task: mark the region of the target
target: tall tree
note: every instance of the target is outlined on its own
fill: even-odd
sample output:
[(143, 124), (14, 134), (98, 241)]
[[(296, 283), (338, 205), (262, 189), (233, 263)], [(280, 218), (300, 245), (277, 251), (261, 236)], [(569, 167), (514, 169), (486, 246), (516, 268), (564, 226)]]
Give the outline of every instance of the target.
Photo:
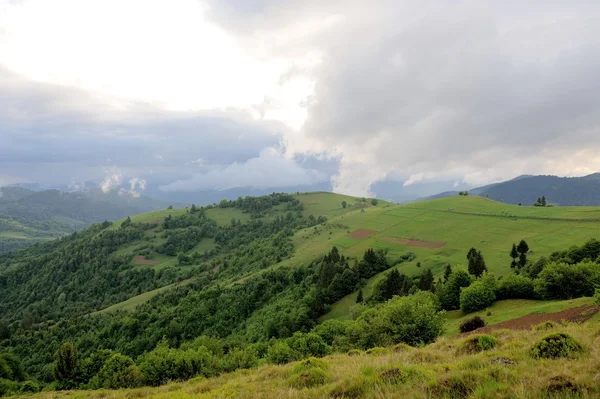
[(452, 272), (452, 268), (450, 264), (446, 264), (444, 272), (444, 283), (447, 282)]
[(518, 252), (516, 244), (513, 243), (512, 248), (510, 252), (510, 257), (513, 259), (511, 263), (511, 268), (514, 268), (518, 265), (517, 260), (518, 256), (519, 258), (519, 252)]
[(469, 274), (473, 275), (478, 278), (486, 271), (487, 271), (487, 267), (484, 259), (480, 251), (476, 250), (475, 248), (471, 248), (467, 254), (468, 264), (468, 270)]
[(424, 270), (419, 279), (418, 288), (423, 291), (431, 291), (433, 287), (434, 281), (434, 277), (432, 272), (429, 268)]
[(356, 298), (356, 303), (363, 303), (364, 299), (363, 296), (363, 292), (361, 288), (358, 293), (357, 300)]
[(341, 204), (344, 209), (347, 207), (347, 203), (344, 199)]
[(519, 254), (519, 260), (518, 264), (519, 268), (521, 268), (525, 266), (527, 262), (527, 255), (529, 251), (529, 247), (525, 240), (521, 240), (517, 246), (517, 250)]
[(54, 377), (66, 388), (71, 388), (70, 383), (73, 383), (79, 371), (79, 362), (76, 350), (74, 346), (70, 341), (62, 344), (59, 350), (57, 359), (54, 370)]

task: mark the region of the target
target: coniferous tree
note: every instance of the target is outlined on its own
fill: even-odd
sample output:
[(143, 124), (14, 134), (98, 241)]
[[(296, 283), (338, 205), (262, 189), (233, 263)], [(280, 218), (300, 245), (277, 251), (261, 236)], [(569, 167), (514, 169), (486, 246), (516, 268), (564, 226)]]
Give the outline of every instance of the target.
[(468, 264), (468, 270), (469, 274), (473, 275), (478, 278), (486, 271), (487, 271), (487, 267), (485, 263), (484, 259), (480, 251), (476, 250), (475, 248), (471, 248), (467, 254)]
[(514, 268), (518, 265), (517, 260), (518, 256), (519, 258), (519, 252), (518, 252), (516, 244), (513, 243), (512, 248), (510, 252), (510, 257), (513, 259), (511, 263), (511, 268)]
[(66, 388), (70, 388), (78, 374), (79, 370), (79, 363), (77, 353), (74, 346), (70, 341), (62, 344), (59, 350), (57, 359), (54, 370), (54, 377)]
[(418, 288), (423, 291), (431, 291), (433, 287), (434, 283), (434, 277), (432, 272), (429, 268), (424, 270), (419, 279)]
[(363, 296), (363, 292), (361, 288), (358, 293), (357, 300), (356, 298), (356, 303), (363, 303), (364, 299)]
[(450, 264), (446, 264), (444, 272), (444, 283), (447, 282), (452, 272), (452, 268)]
[(525, 240), (521, 240), (517, 246), (517, 250), (519, 254), (519, 260), (518, 264), (519, 268), (521, 268), (525, 266), (527, 262), (527, 254), (529, 251), (529, 247)]

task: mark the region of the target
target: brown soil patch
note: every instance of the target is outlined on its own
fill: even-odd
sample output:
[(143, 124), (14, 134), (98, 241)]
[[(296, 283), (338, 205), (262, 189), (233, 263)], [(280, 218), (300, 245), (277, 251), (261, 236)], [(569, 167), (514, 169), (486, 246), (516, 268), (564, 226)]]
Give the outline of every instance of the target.
[(476, 330), (473, 332), (484, 333), (499, 329), (525, 330), (544, 322), (550, 321), (558, 323), (564, 320), (573, 323), (583, 323), (591, 318), (600, 311), (600, 306), (594, 305), (584, 305), (569, 309), (559, 312), (543, 314), (530, 314), (522, 317), (491, 325)]
[(443, 242), (432, 242), (415, 239), (410, 239), (398, 237), (384, 237), (380, 239), (382, 241), (399, 244), (400, 245), (420, 247), (431, 248), (438, 248), (442, 247), (447, 243)]
[(155, 265), (159, 263), (159, 262), (147, 259), (144, 256), (138, 255), (134, 257), (133, 261), (135, 265)]
[(349, 233), (347, 236), (354, 239), (358, 239), (360, 240), (365, 239), (373, 235), (378, 233), (379, 232), (374, 230), (362, 229), (362, 228)]

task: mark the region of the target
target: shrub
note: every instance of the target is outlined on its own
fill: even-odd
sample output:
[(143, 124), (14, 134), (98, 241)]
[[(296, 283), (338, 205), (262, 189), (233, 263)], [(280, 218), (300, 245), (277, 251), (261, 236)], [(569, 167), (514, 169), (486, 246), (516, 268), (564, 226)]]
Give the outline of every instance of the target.
[(247, 369), (255, 367), (258, 365), (258, 356), (256, 351), (252, 348), (247, 348), (243, 349), (235, 349), (231, 351), (223, 357), (223, 369), (228, 372), (233, 371), (239, 369)]
[(330, 397), (335, 398), (346, 398), (353, 399), (362, 397), (365, 393), (369, 392), (372, 388), (373, 383), (372, 379), (371, 379), (361, 375), (351, 378), (347, 378), (337, 384), (329, 393)]
[(496, 294), (498, 300), (507, 299), (531, 299), (535, 297), (534, 286), (533, 280), (522, 275), (511, 274), (499, 280)]
[(114, 354), (103, 365), (97, 376), (97, 382), (99, 387), (108, 389), (133, 388), (143, 385), (143, 376), (131, 358), (121, 354)]
[(483, 327), (486, 325), (484, 319), (479, 316), (476, 316), (469, 319), (468, 319), (461, 323), (459, 329), (461, 333), (463, 333), (470, 332)]
[(297, 332), (292, 337), (287, 340), (288, 346), (302, 358), (311, 356), (323, 357), (331, 352), (331, 348), (326, 344), (321, 336), (314, 333), (304, 334), (306, 333)]
[(287, 343), (279, 341), (269, 348), (267, 354), (267, 358), (270, 363), (279, 364), (284, 364), (296, 359), (296, 357), (293, 351)]
[(586, 262), (581, 264), (571, 265), (564, 263), (552, 263), (546, 266), (540, 274), (535, 283), (535, 292), (544, 299), (568, 299), (586, 296), (590, 297), (594, 295), (595, 287), (600, 284), (600, 265), (593, 263)]
[(40, 387), (36, 382), (29, 380), (22, 383), (20, 390), (21, 393), (37, 393), (40, 391)]
[(490, 335), (484, 334), (479, 334), (471, 336), (464, 341), (463, 341), (458, 350), (459, 353), (466, 354), (471, 354), (480, 352), (490, 350), (497, 346), (498, 340), (494, 337)]
[(571, 357), (583, 351), (583, 346), (567, 333), (554, 333), (544, 337), (533, 346), (530, 351), (531, 356), (535, 358), (544, 358), (549, 359)]
[(328, 367), (327, 363), (322, 360), (312, 357), (311, 357), (295, 365), (293, 369), (293, 373), (288, 382), (292, 387), (297, 388), (312, 387), (324, 384), (327, 379), (327, 371)]
[(19, 385), (17, 382), (6, 379), (0, 378), (0, 396), (3, 396), (12, 393), (17, 393), (19, 389)]
[(558, 324), (554, 322), (550, 321), (546, 321), (538, 324), (533, 327), (534, 330), (537, 331), (544, 331), (549, 330), (556, 327)]
[(342, 336), (346, 335), (347, 323), (338, 319), (330, 319), (332, 320), (327, 320), (320, 324), (315, 327), (312, 332), (318, 335), (323, 339), (326, 344), (332, 345), (336, 337)]
[(595, 303), (598, 305), (600, 305), (600, 288), (596, 288), (594, 297), (595, 299)]
[(358, 356), (363, 354), (364, 353), (360, 350), (356, 349), (352, 349), (347, 352), (348, 357), (349, 356)]
[(462, 289), (460, 295), (460, 308), (465, 313), (469, 313), (483, 309), (491, 305), (496, 300), (496, 295), (492, 286), (487, 284), (482, 281), (477, 281), (470, 286)]
[(379, 374), (379, 378), (384, 382), (390, 384), (403, 384), (411, 380), (417, 379), (422, 380), (426, 378), (424, 374), (416, 367), (406, 366), (408, 367), (394, 368), (388, 369), (384, 371)]
[(378, 356), (383, 355), (389, 353), (389, 350), (385, 348), (381, 347), (373, 347), (375, 348), (368, 349), (366, 352), (367, 355)]

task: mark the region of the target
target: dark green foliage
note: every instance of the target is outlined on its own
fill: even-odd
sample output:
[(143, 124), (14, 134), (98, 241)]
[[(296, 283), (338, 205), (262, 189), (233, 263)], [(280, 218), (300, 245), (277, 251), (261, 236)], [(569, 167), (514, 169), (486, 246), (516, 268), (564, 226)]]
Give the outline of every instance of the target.
[(93, 381), (92, 386), (99, 388), (111, 389), (128, 388), (133, 388), (141, 386), (144, 382), (144, 378), (132, 359), (126, 356), (119, 354), (115, 354), (106, 360), (102, 367)]
[(371, 205), (376, 206), (378, 204), (378, 200), (374, 198), (372, 199), (371, 200)]
[(376, 284), (373, 289), (373, 300), (380, 302), (386, 301), (396, 295), (401, 296), (409, 295), (409, 292), (413, 285), (413, 280), (395, 269), (384, 275)]
[(484, 319), (479, 316), (475, 316), (462, 322), (459, 327), (460, 332), (463, 333), (470, 332), (483, 327), (486, 325)]
[(432, 271), (428, 268), (423, 271), (419, 277), (418, 288), (423, 291), (432, 291), (434, 288), (434, 277)]
[(600, 285), (600, 264), (587, 262), (571, 265), (564, 263), (551, 263), (547, 265), (539, 275), (535, 282), (535, 293), (544, 299), (567, 299), (585, 296), (590, 297), (594, 295), (595, 286)]
[(533, 280), (527, 277), (522, 275), (511, 274), (498, 281), (498, 286), (496, 292), (497, 300), (512, 299), (533, 299), (535, 296)]
[(40, 386), (34, 381), (29, 380), (27, 381), (26, 381), (21, 384), (20, 393), (27, 393), (25, 394), (32, 393), (36, 393), (40, 392)]
[(364, 300), (362, 288), (361, 290), (360, 288), (356, 299), (356, 303), (363, 303)]
[(292, 337), (288, 338), (286, 342), (295, 353), (295, 358), (305, 358), (310, 356), (319, 357), (323, 357), (331, 352), (331, 348), (325, 342), (320, 335), (313, 333), (306, 333), (296, 332)]
[(271, 363), (278, 364), (284, 364), (296, 359), (296, 355), (287, 343), (283, 342), (277, 342), (272, 346), (270, 347), (267, 353), (267, 358)]
[(572, 357), (582, 352), (583, 350), (583, 346), (567, 333), (553, 333), (546, 336), (539, 341), (531, 348), (530, 353), (532, 357), (537, 358), (554, 359), (559, 358)]
[(465, 314), (484, 309), (492, 304), (496, 299), (496, 288), (495, 279), (491, 276), (487, 275), (484, 279), (476, 281), (468, 287), (462, 288), (460, 295), (460, 308)]
[(565, 251), (557, 251), (552, 253), (550, 257), (550, 261), (557, 262), (562, 262), (570, 264), (574, 264), (582, 262), (585, 260), (596, 261), (600, 258), (600, 241), (595, 239), (591, 239), (581, 246), (573, 246)]
[(0, 378), (16, 381), (23, 381), (28, 377), (19, 358), (13, 354), (7, 353), (0, 353)]
[(67, 342), (62, 344), (59, 350), (54, 370), (54, 376), (64, 390), (76, 386), (76, 380), (80, 372), (78, 355), (74, 346), (71, 342)]
[(452, 268), (450, 264), (446, 264), (446, 265), (444, 269), (444, 283), (446, 283), (447, 282), (449, 278), (452, 273)]
[(525, 240), (521, 240), (517, 246), (517, 250), (519, 254), (518, 267), (522, 268), (526, 265), (527, 261), (527, 255), (529, 251), (529, 247)]
[(542, 198), (538, 197), (536, 201), (533, 205), (533, 206), (538, 207), (546, 207), (547, 205), (547, 201), (545, 196), (540, 197)]
[(343, 206), (341, 207), (345, 209), (347, 207), (347, 203), (346, 201), (342, 201), (341, 205)]
[(446, 310), (452, 310), (459, 309), (460, 305), (460, 298), (461, 288), (470, 286), (472, 279), (467, 271), (463, 269), (456, 269), (451, 274), (446, 284), (437, 293), (439, 297), (442, 308)]
[(485, 263), (484, 259), (480, 251), (477, 251), (475, 248), (471, 248), (467, 254), (468, 264), (468, 269), (469, 273), (477, 278), (481, 277), (482, 274), (487, 271), (487, 267)]
[(516, 244), (513, 243), (510, 253), (510, 257), (512, 258), (511, 267), (512, 268), (513, 268), (517, 267), (518, 263), (517, 260), (519, 256), (519, 253), (517, 249)]
[(594, 297), (595, 299), (595, 303), (598, 305), (600, 305), (600, 288), (596, 288), (595, 291)]

